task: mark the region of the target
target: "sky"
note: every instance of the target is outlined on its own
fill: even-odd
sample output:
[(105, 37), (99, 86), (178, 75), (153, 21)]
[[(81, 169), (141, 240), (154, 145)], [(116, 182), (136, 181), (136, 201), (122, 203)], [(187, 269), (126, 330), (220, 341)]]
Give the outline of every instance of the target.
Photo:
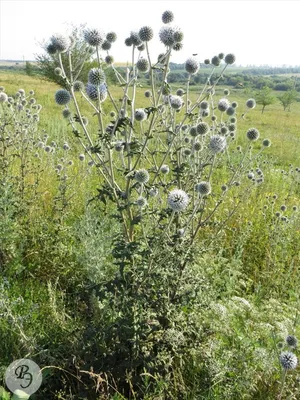
[(128, 0), (12, 0), (0, 0), (0, 59), (21, 60), (34, 60), (36, 54), (44, 53), (40, 43), (48, 40), (54, 33), (67, 34), (73, 25), (87, 24), (86, 27), (99, 28), (105, 32), (115, 31), (118, 37), (110, 52), (116, 61), (123, 62), (131, 61), (131, 50), (123, 43), (132, 31), (137, 31), (143, 26), (148, 25), (153, 28), (156, 37), (149, 43), (151, 56), (157, 58), (158, 54), (164, 51), (164, 46), (159, 42), (158, 33), (163, 24), (160, 16), (166, 10), (171, 10), (175, 16), (173, 24), (181, 28), (184, 34), (183, 49), (178, 52), (173, 52), (172, 62), (183, 62), (194, 53), (198, 54), (197, 58), (201, 62), (222, 52), (236, 54), (236, 65), (256, 65), (289, 66), (300, 65), (299, 30), (300, 0), (187, 0)]

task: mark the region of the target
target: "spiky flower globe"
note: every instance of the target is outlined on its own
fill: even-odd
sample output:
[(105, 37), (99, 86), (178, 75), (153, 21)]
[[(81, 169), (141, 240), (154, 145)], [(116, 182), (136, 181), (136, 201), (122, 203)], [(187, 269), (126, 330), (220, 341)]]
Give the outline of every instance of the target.
[(149, 69), (149, 63), (147, 59), (142, 57), (137, 61), (136, 66), (138, 70), (138, 71), (143, 72), (147, 72)]
[(75, 92), (83, 91), (84, 89), (84, 83), (80, 81), (75, 81), (73, 84), (73, 88)]
[(199, 193), (200, 196), (205, 196), (211, 193), (211, 186), (209, 182), (203, 181), (201, 182), (196, 184), (195, 189), (196, 192)]
[(140, 46), (142, 43), (141, 38), (140, 40), (139, 33), (134, 31), (133, 31), (130, 33), (130, 37), (132, 41), (132, 44), (135, 46)]
[(71, 96), (69, 92), (65, 89), (59, 89), (55, 94), (55, 100), (58, 105), (65, 105), (69, 103), (71, 99)]
[(139, 39), (140, 37), (141, 41), (146, 42), (150, 41), (153, 37), (154, 36), (153, 29), (151, 27), (147, 26), (143, 26), (139, 31)]
[(201, 110), (207, 110), (209, 107), (209, 103), (206, 101), (202, 101), (199, 106)]
[(217, 67), (218, 66), (221, 64), (221, 60), (218, 56), (214, 56), (211, 60), (211, 63), (215, 66)]
[(165, 24), (167, 24), (173, 21), (174, 19), (174, 15), (172, 11), (168, 10), (167, 9), (164, 13), (163, 11), (162, 18), (162, 22)]
[(249, 109), (251, 109), (255, 108), (256, 104), (256, 103), (255, 99), (250, 98), (250, 99), (247, 100), (246, 105)]
[(83, 31), (84, 39), (90, 46), (96, 47), (99, 46), (103, 43), (105, 39), (105, 35), (101, 30), (97, 29), (87, 29)]
[(146, 90), (144, 93), (145, 97), (148, 98), (152, 97), (152, 94), (150, 90)]
[(63, 117), (66, 118), (66, 119), (71, 117), (71, 111), (67, 108), (63, 110), (62, 113)]
[(161, 166), (160, 170), (162, 174), (168, 174), (170, 170), (169, 166), (164, 164), (164, 165)]
[(54, 71), (55, 75), (60, 76), (62, 76), (62, 69), (58, 67), (54, 69)]
[(3, 92), (0, 92), (0, 103), (4, 103), (7, 102), (8, 98), (7, 94)]
[(106, 40), (111, 43), (115, 42), (117, 38), (117, 36), (115, 32), (110, 32), (106, 34)]
[(129, 47), (132, 46), (133, 42), (131, 37), (127, 37), (129, 38), (126, 38), (124, 44), (125, 42), (125, 45)]
[(177, 88), (176, 94), (179, 96), (183, 96), (184, 92), (184, 90), (180, 88), (178, 90)]
[(227, 108), (226, 113), (228, 116), (231, 116), (235, 114), (235, 108), (231, 106)]
[(230, 65), (234, 63), (236, 60), (236, 58), (234, 54), (230, 53), (226, 55), (224, 61), (225, 59), (225, 63), (227, 64), (231, 64)]
[(226, 110), (230, 107), (230, 103), (228, 99), (224, 98), (223, 98), (219, 100), (218, 105), (218, 110), (222, 112), (226, 112)]
[(216, 154), (223, 151), (226, 147), (226, 138), (223, 136), (218, 135), (214, 135), (210, 138), (209, 149), (215, 154)]
[(136, 48), (140, 51), (140, 52), (145, 50), (146, 47), (144, 43), (141, 44), (141, 45)]
[(147, 201), (146, 198), (145, 198), (141, 196), (136, 200), (136, 205), (141, 208), (145, 207), (147, 205)]
[(248, 130), (246, 134), (247, 138), (251, 141), (256, 141), (258, 139), (260, 135), (259, 131), (255, 128), (252, 128), (248, 129)]
[(185, 70), (190, 74), (196, 74), (198, 71), (200, 66), (199, 63), (196, 58), (192, 57), (191, 57), (187, 59), (185, 63)]
[(169, 194), (167, 200), (168, 205), (173, 211), (178, 212), (184, 211), (187, 207), (189, 203), (189, 198), (187, 194), (187, 193), (180, 189), (173, 189)]
[(134, 174), (134, 179), (141, 184), (144, 184), (148, 182), (150, 178), (148, 171), (145, 169), (139, 169), (141, 170), (136, 170)]
[(135, 112), (134, 116), (135, 120), (140, 121), (144, 121), (147, 117), (147, 115), (143, 108), (142, 110), (140, 107), (140, 109), (136, 109)]
[(288, 335), (286, 338), (286, 342), (289, 346), (294, 347), (296, 347), (298, 342), (297, 338), (293, 335)]
[(202, 150), (202, 145), (201, 143), (197, 141), (197, 142), (194, 143), (193, 148), (194, 151), (198, 151)]
[(92, 84), (93, 85), (100, 85), (105, 82), (106, 76), (105, 78), (105, 74), (102, 69), (98, 68), (93, 68), (89, 71), (88, 76), (88, 82)]
[(114, 59), (113, 56), (109, 55), (108, 54), (105, 58), (105, 63), (109, 65), (113, 64), (114, 63)]
[(189, 132), (192, 137), (194, 137), (198, 136), (197, 126), (193, 126), (190, 128), (190, 132)]
[(175, 31), (173, 27), (169, 26), (164, 26), (160, 29), (159, 33), (159, 37), (162, 43), (166, 46), (170, 47), (174, 45), (175, 44), (174, 33)]
[(106, 40), (102, 43), (101, 48), (101, 49), (107, 51), (111, 49), (111, 43), (108, 41)]
[(183, 33), (180, 29), (181, 28), (176, 28), (176, 29), (173, 36), (176, 43), (178, 43), (182, 42), (183, 38), (184, 38), (184, 34)]
[(60, 52), (66, 52), (69, 48), (71, 44), (71, 43), (70, 39), (59, 34), (55, 34), (57, 35), (53, 35), (50, 40), (56, 51)]
[(209, 125), (205, 122), (201, 122), (196, 126), (197, 132), (200, 135), (206, 135), (204, 134), (208, 133), (209, 129)]
[(181, 97), (177, 95), (171, 95), (169, 101), (170, 99), (170, 104), (173, 109), (178, 110), (183, 106), (183, 101)]
[(296, 355), (291, 352), (287, 351), (285, 351), (281, 353), (279, 358), (280, 362), (281, 365), (283, 369), (288, 370), (294, 369), (297, 367), (298, 361)]
[(105, 101), (105, 100), (107, 97), (107, 89), (105, 84), (104, 83), (98, 86), (88, 83), (86, 86), (86, 92), (89, 98), (93, 101), (99, 100), (101, 102)]
[(48, 44), (46, 48), (46, 52), (50, 55), (52, 55), (56, 53), (56, 47), (52, 44), (54, 43), (49, 43), (51, 44)]

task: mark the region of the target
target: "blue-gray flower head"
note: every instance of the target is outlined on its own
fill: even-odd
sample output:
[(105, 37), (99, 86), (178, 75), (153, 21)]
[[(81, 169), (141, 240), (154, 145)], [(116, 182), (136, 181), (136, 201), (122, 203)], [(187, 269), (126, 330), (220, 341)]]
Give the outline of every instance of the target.
[(223, 98), (219, 100), (218, 104), (218, 108), (221, 112), (225, 112), (230, 106), (230, 103), (228, 99), (224, 98)]
[(211, 60), (211, 63), (215, 66), (219, 66), (221, 64), (221, 60), (218, 56), (214, 56)]
[(294, 353), (287, 351), (285, 351), (281, 353), (279, 359), (280, 359), (280, 363), (283, 369), (288, 370), (294, 369), (297, 367), (298, 361), (296, 356)]
[(196, 129), (198, 134), (200, 135), (204, 135), (209, 132), (209, 125), (205, 122), (199, 122), (201, 123), (197, 124)]
[(180, 42), (178, 42), (174, 44), (172, 48), (173, 48), (174, 51), (179, 51), (183, 48), (183, 44)]
[(57, 50), (56, 51), (56, 47), (51, 43), (47, 45), (46, 50), (49, 55), (51, 55), (55, 54)]
[(96, 86), (90, 83), (89, 82), (86, 86), (86, 92), (89, 98), (93, 101), (95, 101), (99, 99), (100, 102), (104, 102), (107, 97), (107, 89), (105, 84), (104, 83), (98, 86)]
[(223, 136), (218, 135), (214, 135), (210, 138), (209, 149), (215, 154), (221, 152), (226, 148), (226, 138)]
[(95, 47), (99, 46), (103, 43), (105, 39), (105, 35), (101, 30), (97, 29), (87, 29), (83, 32), (84, 38), (84, 40), (91, 46)]
[(101, 49), (106, 51), (110, 50), (111, 47), (111, 43), (108, 41), (106, 40), (102, 43), (101, 48)]
[(62, 113), (63, 117), (67, 119), (71, 117), (71, 111), (67, 108), (63, 110)]
[(69, 38), (59, 34), (55, 34), (57, 35), (53, 35), (50, 40), (56, 51), (60, 52), (64, 52), (68, 50), (71, 44), (71, 42)]
[(109, 65), (113, 64), (114, 63), (114, 59), (113, 56), (109, 55), (108, 54), (105, 58), (105, 63)]
[(164, 13), (163, 11), (162, 18), (162, 22), (165, 24), (171, 23), (174, 19), (174, 15), (172, 11), (168, 10), (167, 9)]
[(164, 165), (161, 166), (160, 170), (162, 174), (168, 174), (170, 170), (169, 166), (164, 164)]
[(196, 192), (199, 193), (200, 196), (204, 196), (210, 194), (211, 192), (211, 186), (209, 182), (203, 181), (201, 182), (196, 184), (195, 189)]
[(159, 33), (159, 37), (161, 41), (165, 46), (169, 46), (170, 47), (174, 45), (175, 43), (174, 34), (175, 30), (173, 27), (169, 26), (164, 26), (160, 29)]
[(110, 42), (111, 43), (115, 42), (117, 38), (117, 36), (115, 32), (109, 32), (108, 34), (107, 32), (106, 39), (106, 40)]
[(4, 103), (7, 102), (8, 98), (7, 94), (3, 92), (0, 92), (0, 103)]
[(189, 198), (186, 192), (180, 189), (173, 189), (169, 194), (167, 200), (168, 205), (173, 211), (178, 212), (184, 211), (187, 207), (189, 203)]
[(145, 97), (148, 98), (152, 97), (152, 94), (150, 90), (146, 90), (144, 93)]
[(55, 100), (58, 105), (65, 105), (69, 103), (71, 99), (71, 95), (70, 94), (67, 90), (63, 89), (59, 89), (55, 94)]
[(179, 96), (183, 96), (185, 92), (184, 91), (182, 88), (178, 88), (180, 89), (177, 89), (176, 94)]
[(141, 41), (146, 42), (150, 41), (153, 37), (154, 36), (153, 29), (149, 26), (143, 26), (139, 31), (139, 37)]
[(143, 208), (147, 206), (147, 202), (146, 198), (145, 198), (142, 196), (140, 196), (136, 201), (136, 205), (141, 208)]
[(140, 108), (141, 109), (136, 109), (134, 114), (135, 120), (139, 121), (143, 121), (146, 120), (147, 116), (146, 111), (145, 113), (144, 109)]
[(137, 32), (133, 31), (130, 33), (130, 37), (133, 45), (138, 46), (140, 46), (142, 43), (141, 38), (140, 40), (139, 33)]
[(268, 139), (264, 139), (262, 143), (264, 147), (270, 147), (271, 145), (271, 141)]
[(129, 47), (133, 45), (133, 42), (131, 37), (129, 37), (125, 39), (125, 45)]
[(84, 90), (84, 83), (80, 81), (76, 81), (73, 83), (73, 87), (74, 91), (78, 92)]
[(171, 95), (169, 99), (171, 107), (176, 110), (179, 110), (183, 105), (183, 100), (180, 96), (176, 95)]
[(147, 59), (142, 57), (137, 61), (136, 66), (138, 70), (138, 71), (143, 72), (147, 72), (149, 69), (149, 63)]
[(255, 99), (250, 98), (250, 99), (247, 100), (246, 105), (249, 109), (251, 109), (255, 108), (256, 104), (256, 103)]
[(190, 74), (196, 74), (198, 72), (200, 65), (197, 59), (193, 57), (191, 57), (187, 59), (185, 63), (185, 70)]
[(89, 71), (88, 76), (88, 82), (92, 84), (93, 85), (100, 85), (104, 83), (106, 78), (105, 75), (105, 74), (102, 69), (98, 68), (93, 68)]
[(228, 116), (231, 116), (235, 114), (235, 112), (236, 112), (234, 107), (231, 106), (227, 108), (226, 113)]
[(248, 129), (248, 130), (246, 134), (247, 138), (251, 141), (256, 141), (258, 139), (260, 135), (259, 131), (255, 128), (252, 128)]
[(236, 60), (236, 58), (234, 54), (230, 53), (226, 55), (224, 61), (225, 59), (225, 63), (227, 64), (231, 64), (230, 65), (234, 63)]
[(136, 48), (140, 51), (144, 51), (146, 47), (144, 43), (141, 44), (141, 45)]
[(176, 27), (174, 33), (174, 35), (173, 36), (176, 43), (182, 42), (182, 41), (184, 37), (184, 35), (180, 28)]
[(134, 174), (134, 179), (138, 182), (142, 184), (144, 184), (148, 182), (150, 178), (148, 171), (145, 169), (139, 169), (141, 170), (136, 170)]

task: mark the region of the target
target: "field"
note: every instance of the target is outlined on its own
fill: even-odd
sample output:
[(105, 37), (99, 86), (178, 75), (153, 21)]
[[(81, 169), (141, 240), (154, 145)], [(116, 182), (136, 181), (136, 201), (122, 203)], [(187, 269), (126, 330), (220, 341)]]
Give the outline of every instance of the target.
[[(27, 96), (26, 108), (39, 103), (42, 107), (35, 121), (24, 128), (27, 135), (20, 140), (17, 134), (26, 121), (19, 110), (11, 120), (4, 103), (0, 103), (0, 315), (0, 336), (3, 340), (0, 351), (0, 370), (3, 376), (8, 365), (15, 359), (32, 358), (43, 370), (43, 385), (31, 399), (112, 399), (185, 400), (300, 399), (300, 388), (296, 365), (288, 357), (298, 357), (297, 339), (300, 335), (299, 318), (300, 213), (300, 102), (293, 103), (290, 111), (284, 111), (279, 102), (268, 106), (262, 115), (260, 105), (248, 110), (246, 103), (253, 92), (217, 86), (210, 108), (218, 113), (218, 102), (225, 97), (237, 103), (233, 135), (227, 137), (229, 149), (210, 159), (206, 149), (209, 133), (202, 137), (200, 155), (191, 157), (188, 147), (196, 138), (180, 143), (176, 135), (176, 123), (193, 121), (194, 116), (185, 116), (185, 104), (177, 114), (167, 110), (155, 128), (149, 145), (145, 126), (157, 110), (143, 93), (151, 87), (137, 87), (130, 92), (129, 111), (132, 103), (149, 110), (148, 121), (132, 125), (124, 118), (116, 143), (109, 141), (107, 125), (114, 119), (112, 97), (119, 106), (123, 98), (123, 87), (111, 86), (109, 96), (98, 113), (78, 94), (78, 104), (94, 145), (85, 141), (85, 128), (61, 116), (63, 107), (53, 100), (59, 87), (51, 82), (12, 71), (0, 71), (0, 84), (11, 98), (21, 88)], [(194, 178), (213, 183), (205, 195), (190, 195), (189, 212), (186, 216), (166, 205), (167, 194), (176, 186), (193, 193)], [(171, 172), (157, 179), (155, 186), (163, 193), (151, 201), (149, 178), (155, 180), (157, 166), (168, 162)], [(131, 153), (114, 149), (131, 131)], [(195, 104), (203, 85), (189, 87), (189, 101)], [(261, 135), (250, 144), (245, 132), (255, 127)], [(231, 124), (225, 112), (218, 120), (218, 130)], [(128, 177), (128, 165), (137, 166), (140, 176)], [(121, 194), (111, 189), (115, 183), (125, 191)], [(176, 93), (178, 86), (171, 86), (171, 93)], [(224, 96), (224, 89), (230, 89), (230, 94)], [(196, 168), (204, 168), (198, 177)], [(145, 204), (138, 205), (144, 195)], [(2, 399), (9, 399), (3, 390)], [(166, 128), (169, 120), (172, 128)]]

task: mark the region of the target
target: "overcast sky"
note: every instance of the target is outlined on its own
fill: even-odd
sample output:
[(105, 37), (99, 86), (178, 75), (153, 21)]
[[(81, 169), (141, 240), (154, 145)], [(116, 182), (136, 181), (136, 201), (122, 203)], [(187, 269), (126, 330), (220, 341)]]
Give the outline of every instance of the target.
[[(142, 0), (129, 1), (123, 0), (51, 0), (0, 0), (0, 59), (24, 60), (34, 60), (35, 54), (43, 52), (39, 44), (55, 33), (66, 33), (71, 24), (78, 25), (85, 23), (91, 27), (100, 27), (104, 32), (115, 31), (118, 37), (111, 50), (115, 60), (125, 62), (130, 60), (131, 50), (123, 44), (130, 31), (136, 31), (144, 25), (150, 25), (154, 30), (156, 38), (162, 25), (161, 16), (165, 10), (172, 10), (175, 16), (174, 24), (180, 27), (184, 34), (183, 49), (172, 57), (173, 62), (183, 62), (194, 53), (198, 53), (199, 62), (211, 57), (221, 52), (232, 52), (236, 54), (237, 64), (246, 65), (300, 65), (299, 37), (300, 0), (276, 0), (208, 0), (174, 0), (170, 1), (154, 0), (150, 1)], [(165, 48), (157, 39), (150, 42), (151, 53), (156, 57)]]

